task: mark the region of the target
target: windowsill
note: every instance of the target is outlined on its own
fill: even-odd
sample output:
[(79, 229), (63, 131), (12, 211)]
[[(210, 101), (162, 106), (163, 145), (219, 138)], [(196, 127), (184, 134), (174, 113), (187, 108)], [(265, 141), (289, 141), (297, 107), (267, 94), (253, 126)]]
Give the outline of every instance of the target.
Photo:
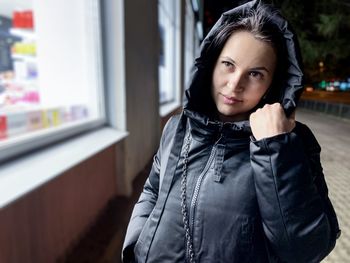
[(9, 162), (0, 165), (0, 209), (33, 190), (63, 173), (64, 172), (126, 137), (128, 132), (121, 132), (109, 127), (105, 127), (100, 129), (78, 137), (66, 141), (53, 146)]
[(160, 106), (160, 108), (159, 112), (161, 117), (165, 117), (166, 116), (181, 106), (181, 103), (178, 101), (174, 101), (176, 102), (167, 103), (163, 105)]

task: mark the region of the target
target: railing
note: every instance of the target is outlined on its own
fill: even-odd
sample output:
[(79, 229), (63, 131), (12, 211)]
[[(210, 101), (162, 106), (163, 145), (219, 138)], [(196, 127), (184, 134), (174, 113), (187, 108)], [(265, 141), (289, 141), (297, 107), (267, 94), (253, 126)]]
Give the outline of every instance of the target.
[(343, 118), (350, 119), (350, 104), (346, 104), (340, 103), (321, 101), (313, 100), (307, 100), (303, 99), (299, 101), (298, 107), (312, 110), (339, 117)]

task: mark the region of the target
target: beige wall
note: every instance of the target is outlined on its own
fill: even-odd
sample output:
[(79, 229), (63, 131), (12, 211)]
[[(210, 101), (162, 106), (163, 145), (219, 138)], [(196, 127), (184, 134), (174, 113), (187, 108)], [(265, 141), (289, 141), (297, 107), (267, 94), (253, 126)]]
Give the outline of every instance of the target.
[(157, 0), (129, 0), (124, 1), (125, 19), (125, 49), (126, 97), (126, 110), (127, 118), (126, 123), (127, 129), (130, 133), (126, 141), (126, 178), (127, 188), (130, 194), (130, 183), (135, 176), (147, 163), (152, 155), (155, 153), (159, 143), (160, 129), (158, 84), (158, 51), (159, 46)]

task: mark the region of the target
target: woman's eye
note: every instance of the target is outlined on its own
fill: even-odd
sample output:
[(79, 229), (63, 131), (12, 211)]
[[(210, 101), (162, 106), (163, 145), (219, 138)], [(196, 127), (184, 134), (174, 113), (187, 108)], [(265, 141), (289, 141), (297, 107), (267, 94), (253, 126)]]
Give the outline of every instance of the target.
[(263, 74), (261, 72), (253, 71), (249, 73), (249, 75), (255, 78), (261, 79), (262, 77), (263, 79)]
[(225, 67), (229, 67), (229, 68), (233, 66), (234, 65), (230, 62), (226, 61), (222, 61), (222, 63), (223, 63)]

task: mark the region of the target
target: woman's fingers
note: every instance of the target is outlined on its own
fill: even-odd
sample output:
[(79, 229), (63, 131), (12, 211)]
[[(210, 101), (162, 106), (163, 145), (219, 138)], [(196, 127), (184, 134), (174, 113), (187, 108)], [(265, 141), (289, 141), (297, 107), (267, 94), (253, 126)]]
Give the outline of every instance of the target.
[(273, 104), (266, 104), (263, 108), (259, 109), (255, 112), (250, 115), (250, 123), (254, 137), (258, 140), (263, 138), (270, 137), (280, 134), (284, 133), (289, 132), (295, 127), (295, 112), (293, 112), (288, 120), (283, 109), (280, 103), (275, 103)]

